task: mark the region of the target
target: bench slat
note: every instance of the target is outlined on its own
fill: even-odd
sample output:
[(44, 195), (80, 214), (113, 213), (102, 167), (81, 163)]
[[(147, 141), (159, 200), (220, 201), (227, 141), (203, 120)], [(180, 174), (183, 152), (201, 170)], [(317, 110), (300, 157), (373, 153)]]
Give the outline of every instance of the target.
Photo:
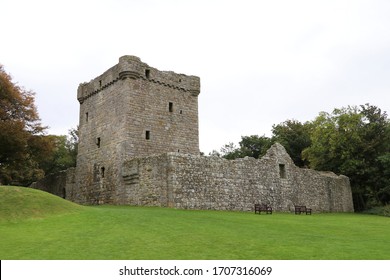
[(270, 205), (264, 204), (255, 204), (255, 214), (261, 214), (261, 211), (266, 212), (266, 214), (272, 214), (272, 207)]

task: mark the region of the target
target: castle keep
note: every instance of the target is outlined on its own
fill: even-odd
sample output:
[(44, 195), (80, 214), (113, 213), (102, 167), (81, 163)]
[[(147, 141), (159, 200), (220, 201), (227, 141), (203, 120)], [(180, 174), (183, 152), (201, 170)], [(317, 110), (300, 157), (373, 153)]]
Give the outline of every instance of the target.
[(200, 78), (193, 76), (188, 76), (171, 72), (160, 71), (147, 65), (134, 56), (124, 56), (119, 59), (119, 63), (88, 83), (80, 84), (77, 97), (80, 104), (79, 137), (79, 145), (76, 174), (77, 185), (82, 187), (82, 191), (72, 199), (82, 203), (115, 203), (119, 201), (126, 202), (121, 198), (123, 181), (122, 174), (122, 166), (124, 162), (136, 156), (141, 157), (170, 152), (176, 152), (190, 154), (199, 154), (198, 129), (198, 96), (200, 92)]
[(281, 144), (274, 144), (262, 159), (247, 158), (230, 161), (214, 157), (199, 156), (198, 117), (198, 96), (200, 92), (200, 81), (199, 77), (158, 70), (148, 65), (135, 56), (124, 56), (119, 59), (119, 63), (89, 82), (81, 84), (78, 89), (77, 98), (80, 104), (79, 141), (77, 167), (58, 174), (53, 174), (34, 184), (33, 187), (45, 190), (81, 204), (120, 204), (143, 205), (195, 209), (252, 211), (254, 203), (269, 203), (277, 211), (291, 211), (294, 205), (306, 205), (318, 212), (353, 212), (352, 196), (348, 177), (331, 173), (297, 168)]

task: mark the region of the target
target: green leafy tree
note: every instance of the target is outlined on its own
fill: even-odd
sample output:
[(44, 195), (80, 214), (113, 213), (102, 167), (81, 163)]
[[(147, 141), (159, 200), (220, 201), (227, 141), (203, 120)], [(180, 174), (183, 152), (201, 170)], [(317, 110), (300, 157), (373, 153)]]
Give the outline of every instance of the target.
[(215, 155), (220, 155), (224, 158), (232, 160), (233, 159), (240, 158), (241, 156), (239, 148), (232, 142), (229, 143), (220, 148), (220, 153), (216, 153)]
[(243, 158), (247, 156), (250, 157), (259, 158), (263, 156), (273, 143), (271, 139), (265, 136), (252, 135), (250, 136), (242, 136), (238, 146), (240, 147), (236, 147), (234, 143), (230, 143), (223, 146), (220, 151), (223, 158), (230, 159)]
[(262, 157), (272, 145), (274, 142), (269, 137), (263, 136), (253, 135), (251, 136), (243, 136), (241, 141), (239, 142), (241, 154), (241, 157), (250, 156), (248, 157), (253, 157), (257, 159)]
[(62, 135), (58, 136), (56, 135), (40, 136), (41, 138), (38, 144), (47, 146), (45, 147), (39, 147), (47, 152), (43, 153), (37, 154), (36, 161), (45, 174), (49, 174), (61, 171), (76, 166), (77, 153), (78, 141), (78, 130), (76, 129), (69, 130), (69, 135)]
[(78, 126), (77, 128), (73, 128), (69, 130), (69, 134), (67, 138), (66, 145), (66, 147), (71, 158), (70, 167), (74, 167), (76, 166), (78, 150), (79, 137), (79, 133)]
[(372, 206), (385, 204), (389, 202), (389, 180), (387, 168), (389, 161), (389, 142), (390, 138), (389, 129), (389, 122), (387, 118), (387, 114), (383, 112), (377, 107), (367, 104), (365, 105), (335, 109), (331, 114), (323, 112), (314, 120), (311, 135), (311, 146), (307, 148), (303, 151), (303, 157), (310, 162), (310, 167), (319, 170), (329, 170), (339, 174), (347, 175), (351, 180), (355, 209), (365, 209)]
[(283, 145), (290, 156), (296, 165), (300, 167), (308, 166), (308, 161), (302, 158), (302, 151), (307, 148), (311, 145), (310, 132), (311, 134), (312, 125), (310, 122), (302, 123), (296, 120), (288, 120), (278, 125), (274, 125), (272, 129), (273, 137), (272, 135), (273, 142), (278, 142)]

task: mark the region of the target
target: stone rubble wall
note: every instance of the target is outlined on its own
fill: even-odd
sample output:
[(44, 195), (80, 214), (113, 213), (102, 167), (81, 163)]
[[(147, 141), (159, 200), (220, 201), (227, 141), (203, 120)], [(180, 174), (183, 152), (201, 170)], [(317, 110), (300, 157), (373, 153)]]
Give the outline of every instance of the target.
[(262, 159), (247, 158), (232, 160), (228, 160), (216, 157), (208, 157), (177, 153), (167, 153), (139, 158), (134, 158), (123, 162), (120, 173), (115, 176), (121, 177), (113, 190), (110, 182), (105, 182), (106, 178), (99, 177), (98, 166), (96, 173), (96, 182), (93, 189), (78, 185), (75, 179), (77, 175), (74, 168), (48, 176), (31, 186), (82, 204), (91, 204), (108, 203), (120, 205), (157, 206), (184, 209), (199, 209), (245, 211), (253, 211), (254, 203), (262, 203), (271, 205), (275, 211), (288, 212), (294, 212), (294, 205), (304, 205), (313, 209), (313, 212), (353, 212), (352, 193), (348, 177), (342, 175), (338, 176), (333, 173), (298, 168), (292, 161), (282, 145), (274, 144)]
[[(127, 192), (128, 204), (172, 207), (184, 209), (205, 209), (243, 211), (252, 211), (255, 203), (263, 203), (270, 204), (274, 210), (288, 212), (294, 210), (294, 205), (305, 205), (315, 212), (353, 212), (352, 196), (348, 178), (344, 176), (338, 176), (334, 174), (299, 168), (294, 165), (282, 145), (275, 144), (262, 159), (246, 158), (231, 161), (215, 157), (206, 157), (173, 153), (168, 153), (163, 156), (140, 158), (127, 161), (124, 165), (124, 170), (131, 170), (138, 179), (131, 184), (132, 193)], [(285, 178), (281, 178), (280, 164), (285, 166)], [(137, 172), (133, 167), (137, 165)]]
[(44, 178), (36, 182), (33, 182), (29, 187), (40, 190), (45, 191), (66, 199), (70, 198), (69, 188), (74, 182), (75, 168), (69, 168), (69, 169), (62, 171), (46, 175)]

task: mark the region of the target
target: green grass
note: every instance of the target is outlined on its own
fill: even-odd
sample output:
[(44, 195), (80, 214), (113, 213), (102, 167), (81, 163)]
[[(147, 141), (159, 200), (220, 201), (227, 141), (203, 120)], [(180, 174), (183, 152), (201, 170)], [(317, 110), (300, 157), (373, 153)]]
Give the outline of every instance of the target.
[(279, 260), (334, 259), (365, 259), (369, 260), (390, 259), (390, 219), (386, 217), (354, 214), (315, 214), (311, 216), (282, 213), (256, 215), (243, 212), (180, 210), (154, 207), (106, 206), (91, 207), (79, 206), (46, 193), (30, 189), (11, 187), (0, 187), (0, 259), (177, 259), (181, 260), (214, 259), (275, 259)]

